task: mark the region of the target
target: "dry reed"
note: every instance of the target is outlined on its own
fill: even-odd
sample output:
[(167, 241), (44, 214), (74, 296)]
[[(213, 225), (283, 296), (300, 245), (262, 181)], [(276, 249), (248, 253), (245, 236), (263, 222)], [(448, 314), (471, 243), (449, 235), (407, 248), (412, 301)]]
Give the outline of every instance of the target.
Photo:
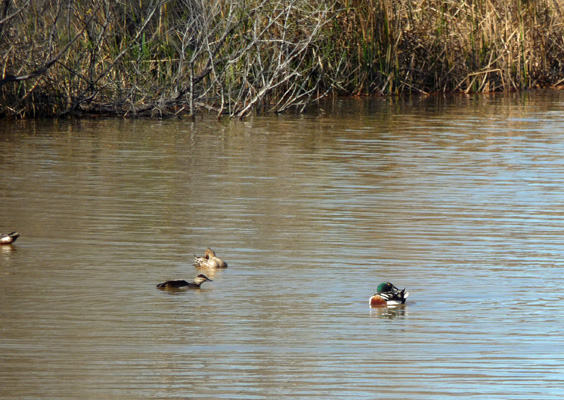
[(252, 112), (267, 111), (281, 112), (291, 107), (302, 109), (311, 101), (328, 94), (381, 94), (506, 91), (559, 85), (564, 79), (562, 63), (564, 52), (563, 0), (337, 0), (333, 2), (298, 0), (141, 0), (134, 2), (117, 2), (110, 0), (2, 0), (0, 6), (0, 117), (28, 117), (91, 114), (142, 116), (192, 115), (202, 110), (211, 110), (221, 116), (242, 117)]

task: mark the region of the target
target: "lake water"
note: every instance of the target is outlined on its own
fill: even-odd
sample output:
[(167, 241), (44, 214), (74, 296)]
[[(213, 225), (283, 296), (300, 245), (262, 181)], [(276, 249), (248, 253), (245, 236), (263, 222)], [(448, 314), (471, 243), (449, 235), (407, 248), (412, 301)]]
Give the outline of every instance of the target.
[[(195, 124), (187, 120), (92, 120), (1, 122), (0, 133), (0, 232), (19, 231), (22, 235), (13, 246), (0, 246), (0, 399), (277, 399), (300, 398), (337, 399), (563, 399), (564, 391), (564, 92), (534, 92), (512, 95), (330, 100), (305, 115), (256, 116), (240, 122), (200, 117)], [(369, 309), (368, 299), (384, 280), (411, 292), (406, 307)], [(197, 290), (170, 292), (156, 290), (155, 284), (170, 279), (192, 279), (201, 271), (212, 279)], [(198, 270), (192, 265), (194, 253), (201, 255), (210, 245), (230, 266), (218, 271)]]

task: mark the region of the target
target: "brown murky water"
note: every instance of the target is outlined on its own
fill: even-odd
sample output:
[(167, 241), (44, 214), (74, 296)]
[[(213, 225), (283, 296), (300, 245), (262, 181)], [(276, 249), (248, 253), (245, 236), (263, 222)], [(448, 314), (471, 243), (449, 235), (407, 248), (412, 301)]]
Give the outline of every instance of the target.
[[(443, 398), (516, 399), (561, 399), (564, 395), (564, 274), (564, 95), (557, 92), (516, 95), (414, 99), (345, 100), (325, 104), (308, 115), (255, 117), (246, 121), (146, 121), (98, 120), (8, 123), (0, 125), (0, 232), (17, 230), (23, 233), (14, 246), (0, 247), (0, 399), (129, 399), (152, 398), (215, 399), (331, 398), (346, 399), (439, 399)], [(230, 264), (228, 270), (204, 271), (212, 280), (198, 290), (176, 293), (158, 291), (154, 285), (168, 279), (192, 279), (199, 271), (192, 266), (193, 253), (201, 254), (208, 245)], [(411, 292), (406, 308), (369, 310), (368, 298), (385, 279)]]

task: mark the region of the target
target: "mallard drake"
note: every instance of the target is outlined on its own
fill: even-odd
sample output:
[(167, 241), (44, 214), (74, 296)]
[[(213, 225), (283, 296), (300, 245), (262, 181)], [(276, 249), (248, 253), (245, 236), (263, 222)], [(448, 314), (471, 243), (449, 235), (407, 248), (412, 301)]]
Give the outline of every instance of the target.
[(401, 290), (396, 287), (390, 282), (384, 282), (379, 285), (377, 289), (377, 293), (370, 297), (369, 302), (370, 306), (374, 307), (383, 306), (405, 304), (406, 299), (409, 294), (405, 288)]
[(194, 258), (195, 262), (193, 266), (201, 268), (226, 268), (228, 267), (227, 263), (222, 260), (221, 258), (217, 257), (215, 253), (211, 248), (207, 248), (203, 257), (200, 257), (194, 254)]
[(194, 280), (193, 282), (188, 282), (184, 280), (173, 280), (164, 282), (156, 285), (157, 288), (162, 289), (186, 289), (190, 288), (199, 289), (202, 283), (206, 281), (213, 281), (203, 274), (199, 274)]
[(0, 245), (2, 245), (11, 244), (15, 242), (20, 235), (20, 233), (16, 232), (10, 232), (12, 233), (4, 234), (0, 234)]

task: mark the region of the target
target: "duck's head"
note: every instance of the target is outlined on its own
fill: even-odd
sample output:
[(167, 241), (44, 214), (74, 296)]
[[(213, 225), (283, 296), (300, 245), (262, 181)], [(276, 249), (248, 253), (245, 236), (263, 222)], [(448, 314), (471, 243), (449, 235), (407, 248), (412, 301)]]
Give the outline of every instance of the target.
[(199, 285), (206, 281), (213, 281), (204, 275), (200, 274), (194, 279), (194, 282)]
[(210, 259), (211, 257), (215, 257), (216, 255), (214, 251), (210, 248), (208, 247), (205, 252), (205, 256), (203, 256), (207, 259)]
[(377, 293), (382, 293), (392, 291), (395, 287), (392, 283), (388, 282), (384, 282), (380, 284), (379, 284), (377, 288)]

